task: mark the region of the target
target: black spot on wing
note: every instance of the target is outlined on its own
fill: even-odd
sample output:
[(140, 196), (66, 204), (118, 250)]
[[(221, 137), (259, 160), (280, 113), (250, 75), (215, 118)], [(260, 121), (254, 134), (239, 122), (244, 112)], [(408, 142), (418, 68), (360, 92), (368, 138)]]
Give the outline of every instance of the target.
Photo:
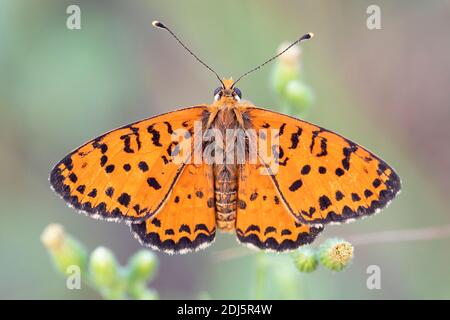
[(296, 149), (299, 143), (299, 137), (301, 136), (302, 132), (302, 128), (298, 127), (297, 126), (297, 131), (291, 134), (291, 147), (290, 145), (289, 149)]
[(144, 161), (140, 161), (138, 165), (139, 169), (143, 172), (145, 172), (149, 170), (149, 168), (146, 162)]
[(286, 128), (286, 123), (284, 123), (280, 126), (279, 131), (279, 136), (283, 135), (284, 134), (285, 126)]
[(270, 233), (274, 233), (276, 232), (276, 228), (272, 226), (269, 226), (265, 229), (264, 234), (265, 235), (266, 235)]
[(328, 154), (327, 149), (327, 140), (326, 138), (322, 138), (321, 141), (320, 147), (321, 149), (320, 153), (316, 154), (317, 158), (318, 157), (326, 156)]
[(247, 206), (246, 202), (240, 199), (239, 199), (237, 203), (239, 208), (243, 210), (247, 207)]
[(205, 231), (209, 233), (210, 232), (205, 224), (197, 224), (194, 230), (194, 232), (201, 231)]
[(202, 197), (203, 199), (203, 192), (199, 190), (200, 191), (196, 191), (196, 196), (201, 199)]
[(131, 197), (130, 195), (126, 193), (122, 193), (118, 198), (117, 201), (122, 205), (125, 207), (128, 207), (129, 203), (130, 203)]
[(344, 175), (345, 171), (341, 168), (337, 168), (335, 171), (335, 174), (339, 177), (343, 175)]
[(151, 224), (155, 226), (156, 227), (161, 227), (161, 221), (159, 219), (155, 218), (153, 218), (151, 222)]
[(335, 197), (337, 201), (339, 201), (343, 199), (344, 198), (344, 194), (340, 191), (336, 191)]
[(71, 173), (69, 176), (69, 180), (73, 183), (76, 183), (78, 179), (77, 175), (75, 173)]
[(120, 136), (122, 137), (119, 138), (124, 141), (124, 146), (123, 148), (124, 152), (128, 153), (132, 153), (136, 152), (131, 148), (131, 139), (129, 134), (128, 134)]
[(108, 146), (104, 143), (100, 145), (100, 149), (102, 154), (106, 153), (108, 149)]
[(113, 196), (114, 192), (114, 188), (113, 187), (109, 187), (105, 190), (105, 194), (109, 197), (111, 198)]
[(164, 155), (160, 158), (163, 160), (164, 164), (168, 164), (169, 162), (169, 161), (165, 155)]
[(85, 185), (79, 185), (76, 190), (80, 193), (83, 194), (85, 191), (85, 187), (86, 189)]
[(310, 165), (304, 165), (301, 170), (301, 174), (304, 175), (310, 174), (309, 173), (311, 169)]
[(290, 191), (293, 192), (297, 191), (303, 184), (302, 180), (301, 179), (297, 179), (299, 180), (294, 181), (289, 188)]
[(368, 198), (373, 195), (373, 192), (371, 190), (367, 189), (364, 191), (364, 195), (367, 199)]
[(330, 199), (327, 196), (323, 195), (319, 198), (319, 205), (321, 210), (326, 210), (332, 204)]
[(102, 168), (107, 162), (108, 161), (108, 157), (105, 155), (103, 155), (100, 160), (100, 164)]
[(352, 193), (351, 196), (353, 202), (357, 202), (361, 200), (360, 196), (356, 193)]
[(135, 209), (136, 214), (140, 215), (147, 212), (148, 211), (147, 208), (141, 209), (139, 204), (137, 204), (133, 206), (134, 211)]
[(350, 162), (351, 154), (355, 152), (358, 148), (354, 143), (350, 142), (349, 141), (349, 146), (343, 148), (343, 153), (344, 157), (341, 162), (344, 169), (348, 171), (350, 167)]
[(173, 141), (168, 147), (166, 151), (169, 156), (171, 157), (175, 157), (179, 154), (180, 150), (180, 148), (178, 142)]
[(246, 234), (253, 231), (260, 232), (260, 230), (259, 226), (255, 225), (250, 225), (246, 230), (245, 232)]
[(310, 207), (308, 211), (302, 210), (301, 211), (302, 214), (308, 216), (310, 219), (312, 216), (316, 211), (317, 210), (313, 207)]
[(157, 190), (161, 189), (161, 185), (158, 182), (154, 177), (149, 177), (147, 180), (148, 185), (154, 189)]
[(154, 125), (150, 125), (147, 129), (148, 133), (152, 135), (152, 141), (153, 145), (160, 147), (163, 145), (160, 142), (160, 132), (154, 128)]
[(89, 197), (94, 198), (97, 196), (97, 188), (96, 190), (95, 188), (91, 190), (88, 195)]
[(171, 133), (172, 135), (173, 131), (171, 124), (169, 122), (165, 121), (164, 123), (167, 127), (167, 131), (170, 135)]
[(310, 152), (312, 153), (314, 148), (315, 142), (316, 139), (318, 135), (321, 131), (322, 130), (316, 130), (312, 132), (311, 142), (310, 147)]
[(73, 163), (72, 159), (70, 155), (67, 156), (60, 162), (63, 163), (66, 168), (66, 169), (71, 170), (73, 169)]
[(280, 200), (278, 196), (276, 194), (274, 197), (274, 202), (276, 205), (280, 204)]
[(185, 232), (189, 234), (191, 233), (190, 227), (188, 225), (184, 224), (182, 224), (179, 229), (179, 232)]
[(377, 178), (375, 179), (374, 180), (372, 184), (374, 188), (378, 188), (381, 184), (381, 180)]

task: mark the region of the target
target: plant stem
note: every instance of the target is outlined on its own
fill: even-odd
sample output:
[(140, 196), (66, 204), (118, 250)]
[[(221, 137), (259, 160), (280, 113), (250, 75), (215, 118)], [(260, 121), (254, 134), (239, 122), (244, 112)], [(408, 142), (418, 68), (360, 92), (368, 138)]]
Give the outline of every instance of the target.
[[(450, 224), (447, 225), (415, 229), (395, 230), (380, 232), (342, 236), (344, 238), (354, 245), (366, 245), (382, 243), (404, 242), (415, 241), (426, 241), (438, 239), (450, 238)], [(252, 251), (242, 248), (231, 248), (220, 251), (214, 254), (214, 258), (215, 262), (220, 262), (234, 259), (254, 253)]]
[(364, 245), (382, 243), (397, 242), (418, 241), (422, 241), (446, 238), (450, 237), (450, 224), (448, 225), (416, 229), (397, 230), (371, 233), (354, 235), (347, 236), (346, 239), (350, 242), (355, 245)]
[(255, 277), (256, 275), (255, 284), (255, 299), (259, 300), (264, 298), (264, 291), (266, 284), (267, 259), (264, 253), (263, 252), (259, 252), (256, 257), (256, 270)]

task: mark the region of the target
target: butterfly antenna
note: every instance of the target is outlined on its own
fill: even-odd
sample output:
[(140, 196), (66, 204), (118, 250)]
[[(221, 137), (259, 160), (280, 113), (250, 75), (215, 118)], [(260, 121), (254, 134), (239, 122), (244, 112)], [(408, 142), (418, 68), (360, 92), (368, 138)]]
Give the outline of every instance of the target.
[(282, 51), (269, 59), (263, 63), (254, 68), (240, 76), (232, 85), (231, 88), (233, 88), (237, 82), (238, 82), (243, 78), (249, 74), (259, 69), (277, 58), (283, 54), (287, 51), (292, 47), (304, 40), (307, 40), (313, 38), (314, 34), (312, 33), (307, 33), (298, 39), (287, 47)]
[(204, 62), (195, 54), (177, 37), (172, 30), (165, 25), (159, 21), (153, 21), (152, 24), (154, 27), (164, 29), (169, 32), (182, 47), (186, 50), (199, 62), (203, 65), (215, 75), (221, 84), (224, 89), (226, 87), (225, 86), (223, 82), (217, 73), (209, 66)]

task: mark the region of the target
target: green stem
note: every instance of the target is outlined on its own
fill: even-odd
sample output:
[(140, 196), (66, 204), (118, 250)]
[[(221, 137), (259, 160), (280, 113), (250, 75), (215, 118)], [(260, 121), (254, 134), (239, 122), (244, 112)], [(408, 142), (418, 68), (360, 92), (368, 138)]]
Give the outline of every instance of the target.
[(256, 257), (256, 268), (255, 295), (255, 299), (260, 300), (264, 298), (264, 290), (266, 286), (267, 266), (267, 259), (264, 253), (263, 252), (259, 252)]

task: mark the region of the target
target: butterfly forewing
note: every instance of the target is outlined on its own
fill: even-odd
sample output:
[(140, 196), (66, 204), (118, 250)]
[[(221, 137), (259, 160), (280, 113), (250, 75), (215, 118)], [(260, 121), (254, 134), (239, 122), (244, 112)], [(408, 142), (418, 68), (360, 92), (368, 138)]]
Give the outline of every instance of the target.
[[(322, 224), (332, 222), (339, 222), (372, 214), (386, 206), (389, 201), (394, 198), (400, 189), (400, 180), (395, 171), (382, 160), (362, 147), (341, 136), (322, 128), (289, 116), (258, 108), (252, 107), (244, 109), (245, 117), (255, 129), (269, 128), (279, 130), (279, 144), (276, 148), (279, 154), (278, 165), (275, 171), (271, 175), (274, 185), (288, 209), (299, 221), (310, 224)], [(260, 155), (260, 160), (265, 163), (265, 157)]]
[(147, 119), (128, 125), (105, 134), (89, 142), (72, 152), (56, 165), (50, 174), (50, 181), (54, 190), (58, 193), (72, 206), (92, 216), (107, 219), (120, 220), (124, 219), (133, 222), (143, 221), (158, 212), (164, 204), (190, 156), (188, 151), (178, 157), (174, 162), (174, 151), (180, 141), (173, 141), (173, 132), (178, 129), (183, 129), (192, 133), (194, 129), (194, 121), (201, 121), (207, 112), (206, 106), (196, 106)]

